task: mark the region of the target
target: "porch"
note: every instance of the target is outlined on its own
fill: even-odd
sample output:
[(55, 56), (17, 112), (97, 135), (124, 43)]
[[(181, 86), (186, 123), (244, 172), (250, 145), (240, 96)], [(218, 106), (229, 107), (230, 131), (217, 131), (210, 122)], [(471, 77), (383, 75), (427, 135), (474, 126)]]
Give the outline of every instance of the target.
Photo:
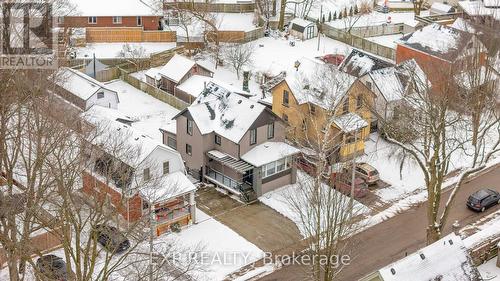
[[(194, 214), (196, 206), (194, 202), (194, 193), (189, 193), (177, 197), (166, 202), (155, 204), (154, 209), (154, 215), (156, 227), (156, 232), (157, 236), (170, 231), (174, 231), (181, 228), (183, 226), (189, 225), (194, 218)], [(142, 214), (147, 216), (147, 210), (149, 207), (145, 201), (144, 203), (145, 213)]]

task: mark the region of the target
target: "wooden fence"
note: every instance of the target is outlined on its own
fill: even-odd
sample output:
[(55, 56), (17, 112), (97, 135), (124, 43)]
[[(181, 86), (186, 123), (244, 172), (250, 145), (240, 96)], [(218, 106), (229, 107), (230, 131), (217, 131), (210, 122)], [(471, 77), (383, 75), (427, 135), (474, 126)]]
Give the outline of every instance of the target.
[(254, 12), (256, 7), (255, 3), (214, 3), (196, 2), (185, 2), (165, 3), (165, 8), (168, 9), (194, 10), (199, 11), (209, 12), (226, 13), (239, 13)]
[(125, 70), (121, 70), (121, 78), (126, 82), (138, 89), (145, 92), (153, 97), (166, 103), (180, 110), (187, 108), (189, 104), (170, 94), (160, 89), (155, 87), (128, 74)]
[(362, 37), (352, 34), (347, 33), (342, 30), (337, 29), (325, 24), (322, 24), (323, 32), (326, 36), (331, 38), (345, 43), (357, 48), (389, 59), (394, 60), (396, 59), (396, 50), (392, 48), (370, 41)]
[(99, 28), (86, 28), (86, 39), (87, 43), (117, 42), (176, 42), (176, 32), (172, 31), (144, 31), (141, 27), (121, 28), (122, 27), (114, 28)]

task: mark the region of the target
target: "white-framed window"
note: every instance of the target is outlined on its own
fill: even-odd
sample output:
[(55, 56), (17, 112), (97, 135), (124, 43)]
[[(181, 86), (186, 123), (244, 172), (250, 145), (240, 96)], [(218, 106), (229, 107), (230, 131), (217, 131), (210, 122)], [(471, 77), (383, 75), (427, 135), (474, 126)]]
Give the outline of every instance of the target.
[(96, 24), (97, 22), (97, 17), (93, 16), (94, 17), (88, 17), (88, 23), (91, 24)]
[(169, 174), (170, 170), (169, 161), (165, 161), (167, 162), (163, 162), (163, 173), (164, 175)]
[(188, 118), (187, 123), (187, 134), (192, 135), (193, 135), (193, 120), (189, 120)]
[(216, 134), (215, 135), (215, 141), (214, 139), (215, 143), (215, 144), (220, 145), (221, 145), (221, 136), (220, 136)]
[(176, 150), (176, 139), (172, 137), (168, 136), (170, 137), (167, 137), (167, 146), (168, 146)]
[(269, 123), (267, 129), (267, 138), (270, 139), (274, 138), (274, 121), (273, 123)]
[(146, 181), (150, 180), (150, 168), (145, 168), (143, 171), (143, 180)]
[(250, 132), (250, 145), (252, 145), (256, 144), (257, 140), (257, 130), (255, 129), (251, 129)]
[(136, 19), (137, 26), (142, 26), (142, 17), (141, 16), (137, 16)]
[(292, 164), (293, 160), (292, 156), (288, 156), (288, 157), (283, 158), (273, 162), (267, 164), (262, 166), (261, 169), (262, 174), (262, 178), (265, 178), (281, 172), (290, 168)]
[(121, 24), (122, 22), (122, 17), (120, 16), (113, 16), (112, 20), (113, 22), (113, 24)]
[(104, 92), (98, 92), (97, 95), (97, 99), (101, 99), (104, 98)]
[(192, 154), (192, 146), (190, 144), (186, 144), (186, 154), (191, 156)]

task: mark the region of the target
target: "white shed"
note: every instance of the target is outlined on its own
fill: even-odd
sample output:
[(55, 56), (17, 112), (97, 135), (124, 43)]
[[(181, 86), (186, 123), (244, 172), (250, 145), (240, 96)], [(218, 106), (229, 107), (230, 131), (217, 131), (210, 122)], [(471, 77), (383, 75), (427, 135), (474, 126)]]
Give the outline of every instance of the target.
[(291, 35), (298, 38), (302, 40), (307, 40), (316, 37), (318, 33), (317, 25), (313, 22), (303, 19), (299, 18), (295, 18), (290, 22), (289, 27), (289, 31)]
[(431, 6), (430, 11), (430, 15), (434, 15), (447, 14), (456, 12), (455, 8), (452, 6), (447, 4), (436, 2), (434, 2)]

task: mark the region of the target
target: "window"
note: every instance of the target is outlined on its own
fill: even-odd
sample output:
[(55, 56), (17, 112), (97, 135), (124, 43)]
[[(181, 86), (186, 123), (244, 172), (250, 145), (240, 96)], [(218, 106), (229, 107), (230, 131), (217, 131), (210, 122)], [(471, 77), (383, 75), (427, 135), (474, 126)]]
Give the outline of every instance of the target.
[(351, 134), (346, 134), (345, 137), (345, 143), (347, 144), (351, 144), (355, 142), (355, 138), (354, 134), (350, 133)]
[(121, 24), (122, 22), (122, 17), (120, 16), (115, 16), (112, 18), (113, 24)]
[(97, 99), (101, 99), (104, 98), (104, 92), (98, 92), (97, 95)]
[(288, 118), (287, 114), (285, 114), (283, 113), (282, 117), (285, 122), (288, 122)]
[(137, 24), (137, 26), (142, 26), (142, 18), (143, 17), (139, 16), (136, 18)]
[(304, 118), (302, 121), (302, 130), (305, 131), (306, 131), (307, 127), (306, 121)]
[(256, 144), (257, 140), (257, 133), (256, 129), (251, 129), (250, 132), (250, 145)]
[(361, 94), (359, 94), (356, 99), (356, 103), (357, 109), (360, 109), (363, 105), (363, 98)]
[(400, 25), (399, 28), (399, 32), (404, 32), (404, 25)]
[(284, 90), (283, 93), (283, 105), (288, 106), (289, 104), (289, 92), (286, 90)]
[(169, 163), (168, 161), (166, 162), (164, 162), (163, 165), (163, 173), (164, 175), (169, 174), (170, 170)]
[(145, 201), (143, 201), (142, 206), (143, 211), (144, 210), (149, 209), (149, 203)]
[(270, 123), (269, 125), (268, 123), (267, 130), (267, 137), (268, 139), (272, 139), (274, 136), (274, 123)]
[(186, 144), (186, 154), (191, 155), (192, 155), (192, 146), (188, 144)]
[(143, 170), (143, 180), (146, 181), (150, 180), (150, 168), (147, 168)]
[(372, 83), (368, 81), (366, 83), (367, 88), (371, 90), (372, 88)]
[(172, 137), (168, 136), (170, 137), (167, 137), (167, 146), (172, 147), (170, 148), (176, 149), (176, 139)]
[(310, 107), (310, 113), (311, 115), (315, 115), (316, 111), (315, 106), (311, 104)]
[(57, 17), (57, 23), (59, 24), (63, 24), (64, 22), (64, 17)]
[(188, 118), (187, 125), (187, 134), (192, 135), (193, 135), (193, 120), (189, 120)]
[(273, 162), (267, 164), (262, 166), (261, 169), (262, 174), (262, 178), (265, 178), (281, 172), (290, 168), (292, 164), (293, 160), (292, 156), (288, 156), (288, 157), (283, 158)]
[(347, 97), (343, 102), (342, 108), (342, 112), (345, 113), (349, 112), (349, 98)]
[(220, 136), (216, 134), (215, 135), (215, 144), (220, 145), (221, 145), (221, 136)]
[(91, 24), (96, 24), (97, 22), (97, 17), (88, 17), (88, 23)]

